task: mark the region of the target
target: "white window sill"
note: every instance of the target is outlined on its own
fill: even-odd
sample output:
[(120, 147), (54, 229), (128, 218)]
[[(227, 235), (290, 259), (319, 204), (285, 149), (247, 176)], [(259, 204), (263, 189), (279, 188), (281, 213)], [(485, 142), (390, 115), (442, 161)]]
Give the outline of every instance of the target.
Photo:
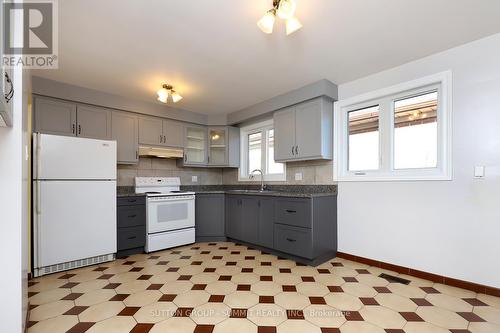
[(440, 174), (438, 175), (345, 175), (340, 177), (335, 181), (340, 182), (394, 182), (417, 181), (452, 181), (452, 175), (446, 175)]

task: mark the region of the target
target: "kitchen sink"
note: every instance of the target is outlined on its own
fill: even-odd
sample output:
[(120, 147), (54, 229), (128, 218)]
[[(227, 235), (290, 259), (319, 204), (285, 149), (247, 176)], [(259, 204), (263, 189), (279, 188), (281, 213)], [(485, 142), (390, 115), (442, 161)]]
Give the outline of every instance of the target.
[(227, 192), (240, 193), (247, 193), (251, 194), (256, 193), (254, 194), (265, 193), (274, 193), (277, 191), (265, 190), (235, 190), (231, 190)]

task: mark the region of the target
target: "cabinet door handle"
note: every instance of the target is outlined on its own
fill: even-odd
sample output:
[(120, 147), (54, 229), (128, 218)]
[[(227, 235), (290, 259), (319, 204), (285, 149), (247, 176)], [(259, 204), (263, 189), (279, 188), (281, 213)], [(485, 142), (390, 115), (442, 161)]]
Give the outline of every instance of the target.
[(294, 146), (292, 146), (291, 152), (292, 150), (292, 155), (295, 155), (294, 150)]
[(128, 202), (132, 203), (137, 201), (137, 199), (129, 199)]
[(132, 215), (128, 215), (128, 218), (134, 218), (138, 215), (134, 214)]
[(287, 213), (296, 213), (296, 211), (294, 210), (286, 210)]
[(163, 142), (166, 143), (166, 136), (163, 136)]
[(187, 162), (187, 155), (185, 152), (184, 157), (184, 162)]
[(287, 241), (292, 242), (296, 242), (296, 240), (295, 239), (287, 238), (286, 239)]
[(81, 133), (81, 125), (78, 125), (78, 135), (82, 134)]
[(136, 159), (138, 159), (138, 151), (136, 149)]
[(72, 134), (75, 134), (75, 124), (72, 124)]
[(297, 156), (299, 154), (298, 149), (298, 144), (295, 148), (295, 152)]
[(129, 240), (135, 239), (138, 237), (136, 236), (131, 236), (133, 237), (128, 237)]
[(160, 142), (161, 144), (162, 142), (162, 135), (159, 136)]

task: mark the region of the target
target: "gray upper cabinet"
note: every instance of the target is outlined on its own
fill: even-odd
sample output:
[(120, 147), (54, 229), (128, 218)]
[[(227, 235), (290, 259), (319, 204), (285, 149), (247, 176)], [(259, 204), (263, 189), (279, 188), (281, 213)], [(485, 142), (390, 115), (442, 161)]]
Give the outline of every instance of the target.
[(162, 120), (158, 118), (148, 117), (139, 117), (139, 143), (146, 145), (163, 145), (163, 125)]
[(226, 126), (221, 126), (217, 127), (208, 127), (208, 166), (217, 167), (239, 167), (240, 151), (240, 145), (239, 128)]
[(183, 166), (205, 166), (208, 164), (207, 143), (207, 128), (203, 126), (191, 125), (186, 125), (184, 129), (185, 134), (184, 137), (184, 157), (182, 161)]
[(275, 161), (284, 161), (294, 159), (295, 143), (295, 108), (288, 108), (283, 110), (279, 111), (274, 114), (274, 125), (275, 147)]
[(164, 140), (163, 145), (170, 147), (178, 147), (182, 148), (184, 139), (184, 127), (183, 123), (177, 121), (169, 120), (163, 120), (162, 125)]
[(145, 145), (149, 145), (173, 147), (183, 147), (184, 137), (184, 125), (180, 122), (152, 117), (139, 117), (139, 143)]
[(34, 131), (42, 133), (59, 135), (76, 136), (77, 118), (77, 111), (75, 103), (66, 102), (55, 99), (45, 98), (36, 96), (35, 99), (34, 126)]
[(60, 135), (75, 136), (98, 139), (111, 139), (111, 115), (112, 111), (108, 109), (69, 102), (46, 97), (36, 96), (35, 99), (34, 122), (35, 132)]
[(111, 111), (107, 109), (97, 107), (82, 105), (77, 105), (77, 136), (87, 138), (101, 139), (105, 140), (107, 139), (111, 139)]
[(295, 161), (299, 160), (332, 159), (333, 155), (332, 145), (333, 135), (333, 102), (325, 98), (321, 97), (275, 112), (274, 117), (275, 139), (275, 160), (279, 162)]
[(112, 139), (117, 141), (117, 160), (119, 164), (134, 164), (138, 162), (138, 118), (131, 113), (114, 111), (112, 113)]

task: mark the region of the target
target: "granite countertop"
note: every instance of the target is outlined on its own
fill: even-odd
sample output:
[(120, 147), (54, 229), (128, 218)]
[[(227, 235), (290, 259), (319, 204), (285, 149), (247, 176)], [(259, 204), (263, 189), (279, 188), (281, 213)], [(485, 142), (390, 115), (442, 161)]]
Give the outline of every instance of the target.
[[(181, 186), (181, 189), (185, 191), (192, 191), (201, 194), (226, 194), (260, 196), (286, 197), (307, 198), (330, 196), (337, 196), (337, 185), (267, 185), (266, 187), (268, 191), (262, 192), (258, 192), (260, 185), (193, 185), (191, 186)], [(250, 190), (248, 193), (241, 190)]]
[(144, 196), (147, 194), (141, 193), (135, 193), (135, 188), (132, 186), (118, 186), (117, 189), (117, 197), (129, 197), (140, 196)]
[[(226, 194), (260, 196), (284, 197), (307, 198), (330, 196), (337, 196), (337, 185), (267, 185), (266, 187), (268, 191), (262, 192), (258, 192), (260, 185), (184, 185), (180, 187), (182, 191), (191, 191), (200, 194)], [(133, 186), (119, 186), (117, 189), (117, 197), (143, 196), (146, 194), (136, 194)], [(245, 190), (250, 192), (244, 192)]]

